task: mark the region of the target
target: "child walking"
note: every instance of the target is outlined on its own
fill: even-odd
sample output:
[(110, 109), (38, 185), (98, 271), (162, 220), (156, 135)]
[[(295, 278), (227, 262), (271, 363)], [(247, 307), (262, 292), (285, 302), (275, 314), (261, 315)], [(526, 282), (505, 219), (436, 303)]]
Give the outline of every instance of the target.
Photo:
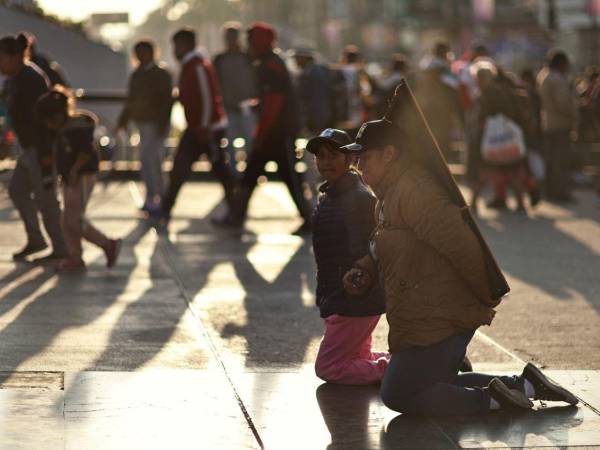
[(317, 169), (326, 181), (319, 189), (320, 194), (313, 218), (313, 245), (317, 266), (317, 284), (316, 301), (325, 324), (325, 333), (321, 342), (315, 366), (317, 377), (332, 383), (358, 385), (375, 384), (381, 381), (389, 361), (389, 354), (372, 352), (371, 345), (372, 333), (385, 309), (383, 292), (377, 285), (361, 296), (351, 296), (343, 290), (343, 275), (353, 264), (356, 258), (367, 254), (370, 234), (375, 227), (374, 214), (375, 198), (363, 182), (359, 174), (352, 168), (355, 158), (349, 151), (341, 148), (351, 143), (348, 133), (334, 129), (327, 129), (307, 143), (307, 151), (315, 155)]
[(57, 172), (61, 177), (63, 192), (63, 202), (62, 225), (69, 256), (56, 264), (55, 269), (61, 272), (78, 271), (85, 270), (86, 266), (82, 258), (82, 238), (102, 248), (106, 256), (108, 268), (114, 266), (120, 250), (121, 240), (109, 238), (93, 226), (85, 217), (85, 209), (96, 180), (99, 160), (94, 144), (94, 131), (97, 119), (91, 112), (73, 110), (73, 100), (68, 91), (60, 86), (55, 86), (53, 90), (42, 96), (37, 102), (36, 111), (39, 120), (45, 125), (54, 148)]

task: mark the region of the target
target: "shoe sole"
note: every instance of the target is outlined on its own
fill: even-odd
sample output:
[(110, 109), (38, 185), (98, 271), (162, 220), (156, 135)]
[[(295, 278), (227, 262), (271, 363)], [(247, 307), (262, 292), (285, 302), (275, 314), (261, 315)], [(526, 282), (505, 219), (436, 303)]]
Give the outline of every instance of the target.
[(45, 246), (34, 249), (26, 253), (18, 255), (18, 256), (13, 255), (12, 257), (13, 261), (25, 261), (27, 257), (43, 251), (47, 249), (48, 247), (46, 244)]
[(502, 381), (495, 377), (490, 383), (490, 388), (499, 392), (505, 399), (509, 400), (512, 406), (516, 408), (523, 409), (532, 409), (534, 405), (532, 401), (528, 399), (523, 395), (518, 395), (512, 392)]
[(552, 391), (557, 392), (561, 395), (570, 400), (564, 400), (571, 405), (576, 405), (579, 401), (576, 396), (566, 389), (556, 383), (552, 382), (544, 373), (534, 365), (529, 362), (526, 367), (529, 371), (534, 373), (539, 382), (541, 382), (548, 390)]

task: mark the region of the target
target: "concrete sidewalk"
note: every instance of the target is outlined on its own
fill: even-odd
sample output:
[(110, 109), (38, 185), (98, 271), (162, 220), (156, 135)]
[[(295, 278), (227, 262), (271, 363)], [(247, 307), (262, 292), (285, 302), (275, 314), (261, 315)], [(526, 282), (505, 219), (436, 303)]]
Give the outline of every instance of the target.
[[(283, 186), (275, 182), (260, 187), (251, 205), (252, 216), (243, 235), (214, 231), (207, 218), (221, 212), (219, 187), (211, 183), (191, 183), (183, 189), (168, 236), (158, 236), (145, 220), (137, 218), (138, 187), (130, 181), (99, 186), (89, 208), (89, 216), (100, 229), (125, 239), (122, 256), (116, 268), (107, 271), (101, 251), (86, 246), (87, 274), (56, 276), (50, 269), (12, 262), (10, 256), (23, 242), (23, 233), (16, 214), (2, 191), (0, 206), (0, 449), (48, 449), (279, 448), (315, 449), (537, 447), (600, 446), (600, 357), (598, 280), (600, 227), (592, 196), (582, 192), (578, 206), (568, 210), (545, 203), (530, 219), (485, 211), (480, 221), (516, 292), (500, 308), (495, 325), (477, 336), (469, 352), (479, 371), (518, 371), (527, 359), (549, 367), (548, 374), (575, 392), (583, 401), (577, 408), (537, 404), (538, 411), (513, 416), (501, 413), (479, 418), (424, 420), (399, 416), (382, 405), (375, 387), (346, 387), (323, 384), (311, 370), (323, 326), (314, 305), (314, 264), (309, 241), (289, 234), (300, 224)], [(385, 348), (386, 324), (383, 319), (376, 331), (375, 346)], [(562, 282), (556, 279), (554, 264), (564, 271)], [(538, 266), (540, 256), (530, 248), (539, 249), (548, 264)]]

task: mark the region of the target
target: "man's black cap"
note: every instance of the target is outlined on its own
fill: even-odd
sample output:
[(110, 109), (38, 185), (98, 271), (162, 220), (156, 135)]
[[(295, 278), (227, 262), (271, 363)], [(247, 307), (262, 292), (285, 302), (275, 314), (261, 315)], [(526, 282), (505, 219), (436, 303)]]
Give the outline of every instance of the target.
[(345, 132), (341, 130), (331, 128), (327, 128), (320, 133), (320, 135), (309, 140), (306, 147), (307, 151), (314, 154), (318, 151), (320, 145), (325, 144), (330, 145), (337, 149), (344, 151), (344, 147), (352, 143), (350, 136)]
[(362, 125), (357, 135), (354, 143), (345, 146), (340, 150), (352, 153), (359, 153), (367, 150), (371, 148), (380, 148), (394, 143), (397, 131), (390, 121), (383, 119), (366, 122)]

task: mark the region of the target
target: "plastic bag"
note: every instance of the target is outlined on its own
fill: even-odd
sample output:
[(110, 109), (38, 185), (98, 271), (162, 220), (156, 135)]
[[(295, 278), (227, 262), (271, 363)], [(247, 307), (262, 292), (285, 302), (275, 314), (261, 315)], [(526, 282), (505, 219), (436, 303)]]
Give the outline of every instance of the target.
[(497, 114), (486, 119), (481, 147), (482, 157), (484, 161), (496, 164), (511, 164), (517, 162), (526, 156), (526, 148), (522, 130), (514, 121), (501, 114)]

